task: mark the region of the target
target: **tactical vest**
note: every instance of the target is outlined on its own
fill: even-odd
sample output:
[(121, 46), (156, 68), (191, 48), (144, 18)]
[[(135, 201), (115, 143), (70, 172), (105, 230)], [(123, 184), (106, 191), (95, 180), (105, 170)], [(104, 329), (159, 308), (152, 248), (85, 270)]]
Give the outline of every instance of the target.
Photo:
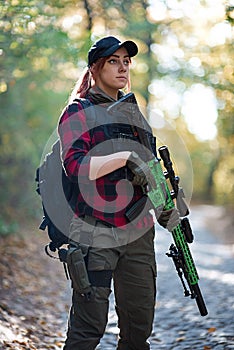
[[(109, 112), (108, 106), (94, 105), (84, 111), (87, 117), (87, 122), (91, 137), (91, 147), (90, 156), (104, 156), (123, 151), (134, 151), (145, 161), (149, 160), (148, 156), (155, 152), (156, 146), (156, 139), (152, 134), (151, 128), (143, 116), (141, 115), (142, 119), (141, 126), (149, 139), (151, 146), (150, 150), (145, 149), (145, 147), (141, 145), (135, 126), (134, 127), (135, 121), (130, 119), (132, 118), (131, 112), (128, 108), (128, 103), (123, 103), (123, 108), (119, 108), (117, 112)], [(133, 175), (129, 169), (126, 166), (118, 169), (107, 175), (110, 181), (128, 178), (130, 181)], [(98, 136), (101, 132), (102, 137), (101, 140)]]

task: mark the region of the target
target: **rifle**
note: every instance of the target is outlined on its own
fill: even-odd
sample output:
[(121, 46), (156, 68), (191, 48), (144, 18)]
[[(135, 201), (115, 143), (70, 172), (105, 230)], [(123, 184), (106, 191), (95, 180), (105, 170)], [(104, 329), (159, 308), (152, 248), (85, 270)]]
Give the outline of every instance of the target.
[[(195, 264), (190, 250), (188, 244), (193, 242), (193, 233), (188, 219), (189, 211), (188, 207), (184, 199), (184, 194), (183, 190), (179, 185), (179, 177), (175, 175), (167, 146), (163, 146), (158, 149), (161, 159), (157, 159), (157, 152), (155, 148), (153, 158), (147, 162), (151, 175), (148, 182), (148, 190), (147, 194), (153, 206), (155, 211), (159, 213), (163, 210), (167, 210), (177, 207), (180, 217), (180, 221), (178, 225), (172, 229), (171, 233), (174, 241), (170, 246), (166, 255), (172, 259), (184, 290), (184, 296), (187, 297), (189, 296), (196, 301), (201, 316), (206, 316), (208, 313), (198, 282), (199, 278)], [(143, 117), (138, 107), (137, 102), (133, 93), (129, 93), (108, 108), (110, 112), (121, 110), (121, 112), (125, 111), (128, 117), (129, 123), (138, 135), (140, 143), (152, 152), (152, 148), (149, 139), (148, 134), (142, 120)], [(142, 203), (139, 201), (134, 204), (126, 214), (130, 221), (135, 218), (142, 208)], [(166, 171), (163, 170), (160, 162), (162, 158)], [(166, 180), (170, 182), (172, 190), (170, 190)], [(133, 124), (133, 118), (135, 119)], [(176, 206), (174, 202), (176, 200)]]

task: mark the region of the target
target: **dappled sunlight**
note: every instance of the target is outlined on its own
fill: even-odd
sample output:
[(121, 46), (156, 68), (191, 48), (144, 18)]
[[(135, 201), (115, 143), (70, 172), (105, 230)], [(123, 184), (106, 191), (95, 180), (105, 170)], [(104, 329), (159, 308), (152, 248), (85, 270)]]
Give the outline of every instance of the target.
[[(27, 339), (21, 334), (19, 334), (15, 335), (15, 331), (14, 333), (7, 325), (7, 327), (2, 324), (0, 324), (0, 339), (3, 335), (6, 341), (8, 341), (12, 342), (13, 341), (18, 342), (22, 342)], [(19, 328), (19, 324), (15, 323), (17, 324), (16, 327)]]
[(210, 269), (204, 269), (200, 267), (199, 268), (199, 275), (201, 278), (205, 278), (206, 280), (210, 280), (219, 281), (219, 283), (231, 285), (234, 285), (234, 273), (228, 273), (217, 270), (216, 271), (213, 267), (210, 271)]
[(232, 245), (223, 244), (217, 243), (207, 242), (209, 243), (201, 242), (199, 242), (199, 240), (201, 241), (202, 237), (201, 236), (199, 237), (195, 237), (195, 241), (192, 245), (194, 251), (195, 250), (198, 254), (199, 252), (202, 254), (204, 253), (210, 255), (214, 255), (218, 258), (217, 259), (225, 260), (223, 259), (229, 259), (233, 257), (233, 249)]
[[(217, 67), (216, 58), (209, 54), (213, 47), (218, 47), (232, 42), (233, 34), (232, 28), (229, 22), (225, 21), (225, 8), (221, 0), (203, 2), (194, 0), (179, 1), (175, 0), (165, 2), (158, 0), (149, 2), (148, 12), (150, 19), (160, 25), (165, 21), (175, 21), (179, 19), (187, 30), (183, 32), (177, 26), (173, 25), (167, 28), (162, 26), (162, 34), (159, 40), (151, 45), (151, 49), (158, 61), (157, 68), (158, 72), (166, 76), (155, 79), (149, 86), (149, 92), (154, 96), (158, 109), (169, 118), (173, 119), (181, 116), (181, 110), (188, 127), (189, 131), (196, 136), (199, 141), (214, 140), (217, 135), (217, 127), (216, 122), (218, 115), (218, 106), (221, 102), (217, 97), (214, 90), (206, 86), (207, 82), (207, 62)], [(204, 79), (204, 84), (195, 84), (187, 90), (184, 85), (182, 92), (174, 82), (182, 82), (181, 73), (185, 68), (190, 74)], [(220, 82), (221, 76), (217, 70), (217, 74), (210, 74), (209, 79), (215, 85)], [(228, 64), (228, 60), (224, 60), (223, 64), (224, 66), (223, 73), (227, 68)], [(230, 72), (228, 81), (232, 75)]]
[(217, 104), (215, 95), (214, 90), (205, 86), (201, 84), (194, 84), (190, 89), (185, 92), (183, 97), (182, 112), (188, 125), (189, 130), (193, 133), (197, 135), (200, 140), (206, 140), (215, 138), (217, 133), (216, 124), (215, 126), (218, 115), (217, 112)]

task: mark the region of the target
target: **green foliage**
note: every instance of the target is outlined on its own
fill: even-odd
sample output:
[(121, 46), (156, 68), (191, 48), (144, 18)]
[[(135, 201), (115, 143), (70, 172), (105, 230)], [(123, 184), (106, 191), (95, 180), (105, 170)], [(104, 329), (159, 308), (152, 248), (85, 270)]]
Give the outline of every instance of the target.
[(9, 235), (16, 232), (18, 227), (17, 223), (13, 222), (7, 223), (4, 219), (0, 217), (0, 236), (4, 236)]
[[(3, 222), (9, 222), (25, 215), (31, 215), (38, 210), (36, 200), (34, 178), (35, 169), (39, 162), (46, 142), (56, 127), (58, 118), (73, 86), (86, 64), (86, 57), (91, 41), (108, 34), (136, 40), (141, 52), (134, 60), (134, 69), (132, 73), (132, 85), (142, 106), (160, 109), (166, 120), (175, 124), (177, 130), (181, 131), (185, 143), (189, 151), (194, 170), (194, 195), (198, 198), (214, 200), (220, 203), (232, 203), (233, 189), (225, 192), (223, 184), (234, 183), (233, 153), (234, 149), (233, 76), (233, 46), (230, 40), (218, 45), (209, 45), (199, 31), (207, 33), (215, 27), (216, 23), (209, 20), (201, 25), (194, 22), (184, 13), (173, 17), (173, 2), (161, 1), (160, 6), (165, 8), (165, 18), (155, 19), (156, 12), (149, 7), (148, 1), (144, 0), (125, 1), (119, 0), (85, 1), (65, 0), (9, 0), (0, 2), (0, 96), (1, 114), (0, 125), (0, 160), (1, 164), (0, 183), (0, 196)], [(165, 97), (152, 92), (152, 84), (160, 80), (182, 96), (192, 84), (199, 83), (212, 88), (216, 93), (219, 115), (217, 123), (218, 134), (216, 140), (201, 143), (188, 131), (179, 106), (171, 115), (168, 111), (168, 103), (165, 107), (159, 102)], [(229, 8), (226, 18), (231, 22), (233, 8)], [(208, 11), (203, 3), (196, 2), (196, 6), (203, 6), (203, 11)], [(167, 48), (166, 54), (161, 52), (161, 48)], [(194, 60), (201, 65), (193, 65)], [(151, 6), (158, 4), (151, 1)]]
[(67, 96), (66, 87), (69, 87), (64, 75), (55, 82), (63, 64), (71, 57), (68, 53), (73, 54), (67, 34), (61, 31), (56, 24), (59, 8), (49, 12), (45, 2), (37, 1), (30, 2), (30, 7), (28, 1), (12, 1), (1, 4), (1, 19), (0, 23), (1, 33), (1, 62), (0, 93), (1, 112), (0, 151), (1, 170), (0, 179), (0, 195), (3, 209), (2, 214), (8, 219), (21, 216), (21, 213), (31, 209), (31, 203), (35, 169), (39, 162), (44, 145), (51, 133), (56, 127), (57, 119)]

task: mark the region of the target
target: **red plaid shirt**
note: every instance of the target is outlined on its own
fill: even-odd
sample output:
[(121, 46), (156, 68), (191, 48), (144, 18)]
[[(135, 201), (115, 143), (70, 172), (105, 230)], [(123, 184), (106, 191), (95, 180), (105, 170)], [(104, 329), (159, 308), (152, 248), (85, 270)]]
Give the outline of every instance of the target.
[[(94, 180), (89, 180), (89, 173), (90, 161), (92, 154), (92, 150), (96, 145), (106, 141), (106, 136), (103, 130), (102, 126), (98, 126), (91, 130), (87, 120), (87, 116), (80, 102), (69, 105), (65, 108), (60, 118), (58, 128), (62, 149), (62, 156), (64, 167), (68, 176), (72, 182), (78, 182), (79, 191), (76, 204), (75, 212), (77, 216), (81, 217), (87, 215), (92, 216), (115, 227), (120, 227), (124, 228), (128, 221), (125, 215), (126, 209), (142, 197), (143, 193), (140, 186), (131, 186), (128, 180), (118, 181), (121, 179), (111, 180), (109, 174)], [(152, 216), (148, 212), (145, 216), (139, 220), (136, 226), (140, 228), (147, 227), (151, 227), (153, 224)]]

